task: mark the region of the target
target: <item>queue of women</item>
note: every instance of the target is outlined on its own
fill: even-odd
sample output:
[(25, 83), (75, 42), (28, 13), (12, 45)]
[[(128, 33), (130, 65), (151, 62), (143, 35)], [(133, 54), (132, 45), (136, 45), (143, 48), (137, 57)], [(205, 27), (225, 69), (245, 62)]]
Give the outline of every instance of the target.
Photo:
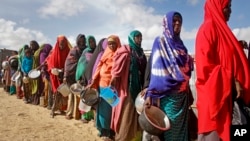
[[(99, 136), (104, 140), (131, 141), (163, 140), (170, 141), (186, 141), (190, 140), (190, 134), (188, 129), (193, 126), (188, 123), (190, 106), (189, 97), (191, 92), (189, 82), (194, 66), (193, 58), (188, 53), (188, 51), (180, 37), (183, 19), (180, 13), (175, 11), (170, 11), (163, 18), (163, 31), (161, 35), (155, 38), (152, 48), (152, 52), (148, 60), (141, 46), (143, 34), (137, 30), (132, 31), (128, 36), (128, 44), (122, 44), (118, 35), (112, 35), (103, 38), (98, 43), (93, 35), (87, 37), (83, 34), (79, 34), (76, 39), (76, 46), (72, 47), (66, 36), (61, 35), (57, 37), (57, 41), (53, 48), (51, 44), (42, 44), (40, 47), (36, 41), (31, 41), (29, 46), (25, 44), (15, 56), (18, 60), (19, 64), (15, 74), (19, 76), (15, 84), (17, 98), (23, 99), (25, 103), (39, 104), (51, 110), (50, 114), (53, 117), (57, 114), (65, 115), (66, 120), (75, 119), (81, 119), (82, 123), (87, 123), (91, 120), (95, 120), (95, 126), (99, 132)], [(205, 14), (204, 21), (199, 30), (197, 36), (195, 51), (197, 79), (196, 81), (198, 120), (198, 140), (202, 141), (217, 140), (230, 141), (230, 127), (232, 119), (232, 104), (233, 98), (237, 99), (241, 99), (248, 105), (250, 101), (249, 91), (250, 89), (249, 65), (246, 57), (240, 44), (231, 31), (227, 24), (231, 13), (231, 0), (206, 0), (204, 8)], [(142, 114), (136, 109), (135, 102), (138, 95), (144, 99), (144, 109), (154, 107), (158, 107), (166, 116), (169, 120), (170, 125), (168, 129), (157, 135), (151, 134), (150, 130), (143, 129), (138, 119)], [(86, 105), (79, 96), (71, 92), (66, 97), (57, 90), (63, 84), (69, 87), (77, 83), (85, 88), (83, 89), (95, 89), (99, 95), (98, 101), (88, 110), (85, 109)], [(107, 87), (114, 89), (120, 101), (114, 107), (103, 97)], [(41, 71), (41, 75), (35, 79), (29, 79), (29, 72), (35, 69)], [(54, 68), (57, 68), (58, 73), (54, 74)]]

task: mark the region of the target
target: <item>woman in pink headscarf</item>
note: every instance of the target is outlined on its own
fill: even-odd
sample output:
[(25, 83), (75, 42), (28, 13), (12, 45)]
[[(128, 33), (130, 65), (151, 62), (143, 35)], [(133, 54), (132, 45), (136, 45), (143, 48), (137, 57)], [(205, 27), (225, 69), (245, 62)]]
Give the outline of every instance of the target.
[(196, 39), (195, 56), (196, 60), (197, 80), (196, 84), (197, 90), (198, 128), (198, 140), (206, 141), (207, 140), (217, 141), (221, 140), (226, 141), (230, 141), (230, 127), (232, 119), (232, 103), (233, 99), (243, 99), (246, 104), (249, 104), (250, 100), (249, 92), (250, 84), (249, 67), (247, 63), (247, 59), (240, 45), (227, 24), (231, 13), (231, 0), (206, 0), (204, 9), (205, 11), (205, 16), (204, 21), (199, 30)]

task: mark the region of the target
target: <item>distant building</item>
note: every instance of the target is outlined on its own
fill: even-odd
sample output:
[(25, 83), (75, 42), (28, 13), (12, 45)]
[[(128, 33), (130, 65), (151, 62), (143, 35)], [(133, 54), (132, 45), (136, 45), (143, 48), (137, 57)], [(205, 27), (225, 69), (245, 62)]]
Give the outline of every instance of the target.
[[(4, 49), (0, 49), (0, 62), (2, 65), (2, 63), (6, 58), (8, 56), (12, 56), (14, 51), (17, 51), (15, 50), (11, 50), (3, 48)], [(2, 66), (1, 64), (0, 66), (0, 70), (2, 70)]]

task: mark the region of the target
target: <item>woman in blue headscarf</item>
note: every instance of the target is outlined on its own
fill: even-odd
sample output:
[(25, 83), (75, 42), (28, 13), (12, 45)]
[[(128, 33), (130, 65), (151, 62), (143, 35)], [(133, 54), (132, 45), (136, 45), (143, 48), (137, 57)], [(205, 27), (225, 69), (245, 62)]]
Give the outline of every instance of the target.
[(164, 132), (164, 140), (173, 141), (171, 140), (182, 141), (188, 141), (188, 104), (189, 82), (193, 68), (193, 62), (191, 56), (188, 55), (188, 52), (180, 37), (181, 28), (182, 24), (182, 17), (180, 13), (173, 11), (166, 14), (163, 19), (163, 25), (164, 29), (163, 34), (155, 39), (152, 49), (151, 59), (152, 63), (150, 73), (150, 80), (146, 96), (145, 104), (148, 108), (152, 105), (161, 107), (160, 108), (169, 117), (171, 128)]

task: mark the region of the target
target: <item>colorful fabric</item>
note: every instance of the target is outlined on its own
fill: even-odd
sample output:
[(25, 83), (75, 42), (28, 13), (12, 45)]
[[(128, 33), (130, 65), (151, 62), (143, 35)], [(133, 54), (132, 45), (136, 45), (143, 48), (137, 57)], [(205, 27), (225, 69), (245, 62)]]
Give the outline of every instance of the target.
[(245, 103), (249, 104), (250, 100), (249, 90), (250, 86), (249, 68), (246, 56), (245, 55), (241, 46), (229, 27), (222, 11), (229, 4), (230, 0), (206, 0), (204, 8), (205, 12), (204, 21), (197, 33), (195, 51), (197, 77), (196, 86), (197, 90), (198, 128), (198, 133), (205, 133), (213, 131), (217, 131), (220, 137), (224, 141), (230, 141), (230, 129), (232, 113), (232, 84), (235, 79), (242, 85), (245, 95), (242, 97)]
[[(49, 44), (43, 44), (43, 46), (42, 44), (43, 48), (40, 53), (40, 65), (44, 63), (49, 55), (50, 51), (52, 50), (52, 46)], [(49, 79), (49, 74), (47, 69), (47, 65), (43, 65), (41, 68), (42, 73), (42, 77), (46, 77), (46, 79)]]
[(84, 50), (82, 53), (80, 58), (77, 64), (76, 74), (75, 77), (76, 81), (80, 80), (85, 72), (87, 68), (88, 63), (91, 58), (93, 53), (95, 49), (95, 46), (93, 49), (90, 45), (90, 39), (91, 39), (95, 40), (93, 41), (96, 42), (94, 36), (88, 36), (86, 42), (87, 40), (87, 48), (85, 49)]
[[(103, 130), (101, 129), (108, 129), (109, 131), (110, 127), (111, 117), (112, 111), (112, 107), (103, 99), (102, 98), (98, 104), (98, 106), (96, 112), (97, 112), (96, 119), (96, 125), (98, 130), (101, 131)], [(103, 87), (100, 87), (100, 93), (102, 93)]]
[(74, 84), (72, 83), (76, 82), (75, 76), (77, 73), (77, 66), (79, 61), (79, 57), (80, 58), (83, 51), (82, 49), (77, 46), (73, 48), (69, 53), (65, 63), (65, 70), (64, 77), (68, 78), (67, 79), (67, 82), (70, 82), (70, 84)]
[(117, 106), (114, 107), (112, 113), (112, 117), (111, 128), (115, 131), (119, 131), (119, 122), (122, 109), (124, 106), (124, 102), (126, 99), (129, 93), (128, 90), (128, 79), (125, 79), (129, 77), (130, 58), (130, 47), (126, 46), (124, 46), (118, 49), (117, 50), (114, 57), (113, 56), (113, 61), (114, 61), (111, 73), (113, 78), (120, 79), (115, 81), (119, 82), (115, 87), (117, 91), (118, 96), (120, 99), (120, 101)]
[(131, 49), (131, 60), (129, 72), (129, 85), (130, 93), (132, 97), (132, 98), (135, 102), (135, 100), (138, 94), (142, 89), (144, 82), (144, 77), (147, 61), (147, 59), (145, 55), (141, 46), (136, 44), (134, 38), (138, 35), (142, 35), (140, 31), (136, 30), (135, 30), (131, 32), (128, 38), (129, 46)]
[[(100, 60), (93, 76), (93, 81), (96, 86), (106, 87), (110, 85), (111, 77), (111, 71), (113, 64), (113, 59), (115, 52), (108, 47), (107, 47), (104, 52)], [(121, 47), (121, 45), (119, 37), (115, 35), (112, 35), (107, 38), (113, 38), (118, 46), (117, 49)]]
[(163, 133), (164, 138), (165, 140), (180, 141), (188, 141), (188, 98), (188, 94), (186, 93), (168, 93), (168, 95), (160, 100), (160, 107), (168, 117), (170, 121), (170, 123), (171, 129)]
[(92, 55), (92, 56), (88, 62), (88, 64), (86, 68), (86, 70), (83, 76), (83, 82), (84, 84), (82, 85), (86, 85), (90, 83), (92, 76), (93, 73), (94, 75), (94, 69), (97, 67), (95, 66), (100, 59), (100, 54), (103, 53), (104, 50), (102, 45), (103, 45), (104, 40), (105, 42), (105, 38), (104, 38), (100, 40), (95, 50)]
[[(43, 51), (44, 46), (42, 46), (38, 48), (35, 52), (33, 58), (33, 62), (32, 69), (36, 69), (40, 64), (40, 53), (42, 49)], [(31, 83), (32, 94), (35, 95), (33, 94), (38, 94), (39, 90), (40, 87), (41, 89), (42, 85), (40, 84), (41, 82), (41, 77), (40, 77), (37, 79), (31, 80), (30, 85)], [(38, 100), (39, 99), (35, 100), (38, 101)]]
[(32, 71), (33, 60), (33, 56), (27, 57), (28, 56), (24, 56), (22, 60), (22, 71), (27, 74), (28, 74), (31, 69)]
[(93, 67), (92, 73), (93, 75), (96, 70), (98, 64), (104, 52), (107, 47), (107, 39), (106, 39), (104, 40), (103, 40), (102, 44), (99, 45), (102, 46), (98, 48), (101, 50), (98, 51), (98, 55), (95, 61), (95, 63)]
[(152, 62), (151, 71), (150, 82), (147, 93), (147, 96), (158, 98), (164, 97), (168, 92), (174, 89), (179, 90), (182, 83), (189, 79), (191, 75), (191, 72), (193, 68), (193, 63), (191, 58), (188, 54), (187, 50), (180, 37), (180, 35), (175, 35), (173, 29), (173, 18), (175, 14), (181, 15), (177, 12), (169, 12), (164, 16), (163, 23), (164, 30), (162, 36), (156, 38), (153, 45), (151, 57), (152, 57)]
[[(53, 93), (55, 93), (57, 89), (57, 88), (61, 83), (57, 76), (51, 74), (51, 69), (54, 68), (64, 69), (64, 65), (65, 65), (66, 58), (69, 52), (72, 47), (71, 45), (65, 36), (61, 35), (57, 37), (57, 40), (55, 46), (50, 54), (47, 59), (48, 70), (50, 74), (50, 77), (52, 88)], [(65, 42), (66, 46), (66, 47), (61, 50), (59, 46), (59, 44), (61, 41)]]

